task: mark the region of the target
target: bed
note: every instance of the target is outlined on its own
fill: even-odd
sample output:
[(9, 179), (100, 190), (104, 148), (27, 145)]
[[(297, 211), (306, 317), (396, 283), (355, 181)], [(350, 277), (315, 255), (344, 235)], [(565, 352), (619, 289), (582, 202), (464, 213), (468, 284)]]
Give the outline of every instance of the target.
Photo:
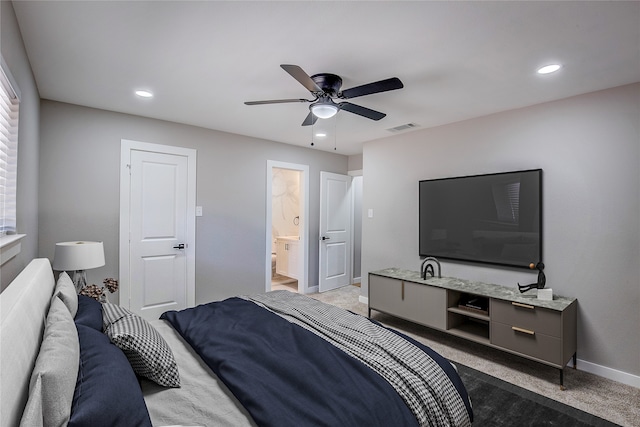
[(35, 259), (0, 295), (0, 426), (35, 425), (245, 426), (356, 425), (469, 426), (473, 419), (471, 404), (456, 369), (440, 355), (410, 338), (359, 315), (286, 290), (237, 297), (184, 310), (165, 312), (160, 319), (148, 323), (121, 307), (77, 296), (65, 272), (55, 281), (48, 259)]

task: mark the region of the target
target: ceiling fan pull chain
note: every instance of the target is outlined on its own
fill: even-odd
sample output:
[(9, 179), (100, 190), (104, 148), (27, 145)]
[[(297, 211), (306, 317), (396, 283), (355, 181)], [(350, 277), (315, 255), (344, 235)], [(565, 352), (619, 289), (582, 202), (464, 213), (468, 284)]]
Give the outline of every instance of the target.
[(313, 148), (314, 144), (313, 138), (314, 136), (314, 123), (312, 123), (311, 126), (311, 145)]
[(334, 120), (334, 151), (337, 151), (337, 123), (338, 117), (336, 116)]

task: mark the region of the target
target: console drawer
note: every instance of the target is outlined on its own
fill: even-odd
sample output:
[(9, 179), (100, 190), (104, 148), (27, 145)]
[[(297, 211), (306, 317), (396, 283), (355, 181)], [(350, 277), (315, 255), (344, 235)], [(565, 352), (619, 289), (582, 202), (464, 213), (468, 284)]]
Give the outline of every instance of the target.
[(561, 318), (561, 313), (552, 310), (514, 302), (492, 299), (490, 310), (491, 321), (535, 331), (542, 334), (554, 337), (561, 338), (562, 325)]
[(546, 335), (534, 329), (527, 329), (492, 321), (491, 324), (491, 343), (499, 347), (510, 350), (554, 364), (562, 366), (562, 344), (560, 338), (558, 338)]

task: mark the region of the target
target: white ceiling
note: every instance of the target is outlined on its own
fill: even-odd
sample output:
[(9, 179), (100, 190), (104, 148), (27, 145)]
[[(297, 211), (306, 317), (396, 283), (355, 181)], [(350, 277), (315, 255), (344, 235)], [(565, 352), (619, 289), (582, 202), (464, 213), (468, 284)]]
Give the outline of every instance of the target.
[[(312, 128), (300, 126), (309, 111), (307, 103), (246, 106), (243, 101), (290, 98), (311, 98), (309, 92), (278, 65), (297, 64), (310, 75), (323, 72), (341, 75), (344, 89), (395, 76), (403, 80), (404, 89), (357, 98), (349, 101), (388, 114), (377, 122), (341, 110), (335, 119), (319, 120), (313, 131), (326, 126), (331, 134), (324, 141), (316, 139), (315, 148), (350, 155), (362, 152), (362, 142), (393, 135), (387, 129), (409, 123), (425, 128), (640, 81), (640, 2), (486, 2), (482, 1), (438, 2), (323, 2), (105, 1), (13, 1), (14, 7), (41, 98), (155, 118), (303, 146), (311, 144)], [(558, 73), (539, 77), (535, 71), (540, 66), (555, 62), (564, 64)], [(143, 87), (156, 93), (152, 100), (138, 99), (132, 92)]]

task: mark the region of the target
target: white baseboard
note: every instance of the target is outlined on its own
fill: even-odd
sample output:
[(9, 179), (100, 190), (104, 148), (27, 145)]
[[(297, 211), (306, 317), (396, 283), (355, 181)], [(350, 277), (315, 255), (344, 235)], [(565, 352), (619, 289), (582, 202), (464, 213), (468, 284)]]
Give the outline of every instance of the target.
[(354, 277), (353, 279), (352, 277), (351, 283), (352, 285), (357, 283), (361, 283), (361, 277)]
[(307, 294), (316, 293), (320, 292), (319, 291), (319, 286), (310, 286), (306, 291)]
[[(577, 359), (577, 369), (586, 372), (596, 375), (637, 388), (640, 388), (640, 376), (618, 370), (600, 365), (580, 359)], [(574, 366), (571, 361), (567, 366)]]
[(368, 305), (368, 297), (367, 297), (360, 295), (359, 298), (359, 302), (364, 304)]

